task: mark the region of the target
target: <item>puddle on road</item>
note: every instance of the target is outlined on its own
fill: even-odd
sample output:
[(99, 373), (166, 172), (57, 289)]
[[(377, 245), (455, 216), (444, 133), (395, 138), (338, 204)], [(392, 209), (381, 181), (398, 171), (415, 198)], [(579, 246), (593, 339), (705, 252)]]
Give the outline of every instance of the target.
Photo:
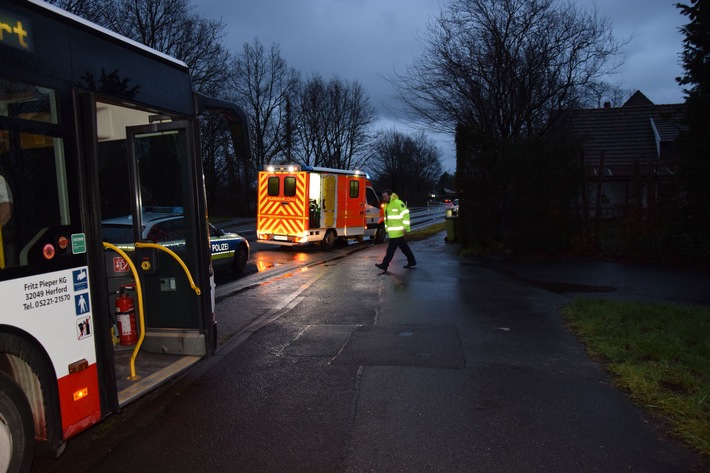
[(262, 272), (266, 270), (271, 269), (278, 266), (278, 263), (271, 261), (257, 260), (255, 265), (258, 272)]

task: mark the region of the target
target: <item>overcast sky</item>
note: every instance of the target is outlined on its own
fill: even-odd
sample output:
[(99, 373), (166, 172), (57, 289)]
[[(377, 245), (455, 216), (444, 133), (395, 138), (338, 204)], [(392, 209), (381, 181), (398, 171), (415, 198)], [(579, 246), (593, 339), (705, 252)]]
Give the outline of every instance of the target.
[[(408, 131), (406, 125), (398, 123), (396, 118), (387, 116), (387, 111), (392, 109), (394, 91), (386, 78), (396, 71), (401, 73), (419, 57), (423, 48), (418, 36), (426, 30), (427, 23), (438, 15), (445, 0), (192, 0), (202, 18), (220, 20), (227, 25), (228, 34), (224, 41), (227, 48), (234, 53), (240, 52), (243, 45), (257, 37), (266, 48), (275, 43), (279, 45), (282, 57), (306, 78), (317, 72), (326, 79), (337, 76), (344, 80), (361, 82), (373, 105), (381, 114), (381, 123), (386, 127)], [(678, 0), (576, 0), (582, 7), (591, 8), (595, 5), (599, 14), (610, 18), (616, 40), (628, 40), (620, 73), (609, 80), (625, 89), (640, 90), (655, 104), (678, 103), (683, 102), (683, 92), (674, 79), (683, 73), (679, 61), (683, 37), (677, 29), (688, 21), (674, 5)], [(455, 164), (452, 139), (437, 139), (444, 156), (444, 170), (454, 172)]]

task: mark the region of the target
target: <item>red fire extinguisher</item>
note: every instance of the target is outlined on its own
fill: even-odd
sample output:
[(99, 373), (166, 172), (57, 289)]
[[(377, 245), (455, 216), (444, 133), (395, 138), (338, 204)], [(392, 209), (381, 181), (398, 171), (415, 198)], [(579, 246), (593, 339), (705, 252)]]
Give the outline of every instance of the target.
[(118, 322), (119, 340), (120, 345), (134, 345), (137, 341), (137, 332), (134, 305), (134, 299), (122, 291), (116, 299), (115, 304), (116, 317)]

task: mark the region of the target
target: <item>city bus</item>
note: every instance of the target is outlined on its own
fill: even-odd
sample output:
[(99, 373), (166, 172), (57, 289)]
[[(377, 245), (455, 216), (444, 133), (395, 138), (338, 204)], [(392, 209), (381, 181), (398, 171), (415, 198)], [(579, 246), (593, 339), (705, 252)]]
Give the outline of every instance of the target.
[[(194, 93), (187, 65), (183, 63), (38, 0), (0, 0), (0, 473), (29, 470), (34, 455), (57, 457), (67, 441), (215, 351), (214, 281), (210, 259), (209, 229), (200, 148), (200, 118), (209, 113), (216, 114), (229, 130), (237, 159), (250, 159), (249, 130), (245, 112), (232, 103)], [(145, 222), (154, 214), (171, 216), (171, 243), (142, 239)], [(120, 218), (131, 223), (132, 242), (112, 242), (101, 223)]]

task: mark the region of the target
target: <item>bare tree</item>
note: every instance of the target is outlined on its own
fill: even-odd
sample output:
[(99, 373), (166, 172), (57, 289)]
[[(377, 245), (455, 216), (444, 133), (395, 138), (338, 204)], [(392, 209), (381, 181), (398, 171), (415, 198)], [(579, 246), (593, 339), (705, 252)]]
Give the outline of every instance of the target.
[(326, 165), (337, 168), (349, 169), (360, 168), (366, 164), (368, 158), (367, 154), (363, 153), (368, 138), (367, 129), (373, 119), (374, 111), (360, 83), (356, 82), (349, 83), (337, 78), (330, 80), (328, 91), (327, 116), (329, 117), (326, 136), (329, 152), (328, 161)]
[(112, 0), (108, 3), (112, 7), (103, 9), (102, 24), (110, 29), (135, 40), (145, 45), (174, 56), (173, 52), (182, 46), (178, 43), (184, 38), (183, 33), (180, 29), (190, 10), (188, 0)]
[(300, 139), (299, 160), (303, 165), (314, 166), (323, 165), (328, 153), (325, 131), (327, 119), (324, 105), (327, 95), (327, 85), (321, 76), (316, 75), (301, 85), (298, 104), (298, 110), (299, 124), (298, 131)]
[(460, 213), (462, 243), (486, 245), (500, 240), (509, 246), (541, 248), (549, 242), (570, 240), (565, 225), (547, 222), (552, 215), (565, 215), (565, 203), (573, 198), (574, 160), (544, 140), (562, 110), (586, 105), (608, 91), (601, 85), (604, 77), (615, 70), (622, 45), (613, 38), (609, 21), (593, 12), (588, 13), (569, 0), (451, 0), (435, 21), (431, 23), (424, 37), (425, 52), (406, 73), (393, 79), (401, 99), (413, 116), (444, 132), (456, 130), (457, 158), (456, 182), (462, 205)]
[(300, 160), (303, 164), (344, 169), (362, 169), (370, 158), (370, 141), (369, 128), (374, 118), (374, 110), (360, 83), (345, 81), (336, 77), (326, 83), (321, 77), (316, 75), (302, 85), (298, 107), (298, 113), (300, 144)]
[(412, 136), (394, 130), (384, 132), (375, 140), (374, 149), (374, 156), (370, 163), (369, 168), (376, 177), (376, 182), (379, 187), (392, 189), (403, 198), (415, 204), (424, 204), (429, 194), (435, 190), (437, 182), (442, 174), (441, 153), (434, 143), (422, 132)]
[(620, 107), (632, 96), (635, 90), (629, 89), (625, 89), (619, 86), (604, 82), (590, 85), (588, 96), (580, 105), (584, 108), (600, 108), (608, 105), (612, 107)]
[[(219, 98), (226, 98), (230, 55), (222, 45), (225, 25), (220, 22), (204, 19), (193, 13), (193, 8), (187, 0), (57, 0), (56, 5), (145, 45), (184, 61), (188, 66), (191, 74), (193, 87), (196, 91)], [(204, 116), (200, 123), (202, 135), (202, 157), (205, 173), (208, 201), (211, 207), (224, 209), (231, 204), (247, 208), (250, 204), (249, 199), (232, 194), (232, 199), (224, 203), (218, 201), (226, 189), (244, 189), (242, 168), (249, 166), (240, 161), (232, 146), (232, 142), (222, 120), (216, 117)]]
[(274, 44), (267, 51), (256, 37), (252, 43), (245, 43), (241, 53), (237, 55), (233, 63), (230, 84), (236, 96), (235, 100), (245, 106), (250, 119), (253, 132), (253, 140), (254, 166), (261, 166), (269, 163), (276, 159), (281, 159), (290, 154), (290, 148), (293, 144), (293, 122), (291, 114), (291, 103), (298, 90), (299, 80), (299, 73), (289, 66), (282, 56), (278, 45)]
[(570, 2), (553, 0), (453, 0), (430, 25), (424, 37), (425, 51), (419, 60), (405, 74), (395, 76), (393, 80), (401, 99), (417, 118), (422, 118), (439, 130), (452, 132), (458, 124), (464, 124), (490, 137), (505, 140), (516, 137), (542, 134), (547, 128), (553, 111), (576, 105), (587, 99), (589, 90), (614, 68), (608, 62), (619, 54), (620, 46), (613, 38), (608, 20), (583, 11)]
[(229, 54), (222, 46), (221, 41), (224, 35), (226, 26), (221, 22), (204, 19), (193, 13), (188, 0), (112, 0), (101, 9), (100, 23), (110, 29), (150, 47), (181, 60), (187, 64), (190, 70), (195, 90), (214, 94), (225, 81), (227, 74)]
[(104, 0), (47, 0), (48, 3), (54, 4), (58, 7), (68, 12), (76, 15), (95, 23), (100, 24), (101, 13), (102, 9), (106, 7)]

